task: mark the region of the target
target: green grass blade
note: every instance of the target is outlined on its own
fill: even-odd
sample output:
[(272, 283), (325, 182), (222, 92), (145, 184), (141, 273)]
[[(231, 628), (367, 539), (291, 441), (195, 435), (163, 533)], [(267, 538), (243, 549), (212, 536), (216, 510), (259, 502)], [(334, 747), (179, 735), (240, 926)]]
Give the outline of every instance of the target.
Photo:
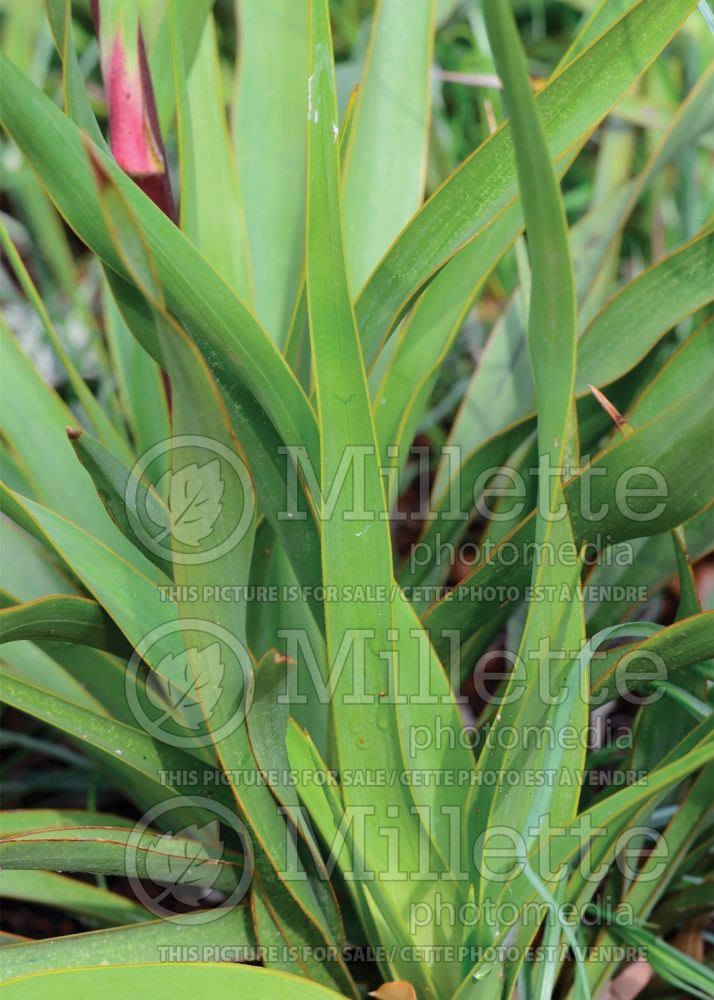
[[(2, 701), (86, 744), (114, 762), (119, 760), (123, 770), (134, 773), (146, 781), (158, 800), (193, 795), (190, 784), (173, 784), (162, 781), (162, 775), (174, 770), (189, 775), (198, 766), (197, 758), (179, 749), (153, 740), (142, 731), (82, 708), (56, 696), (48, 697), (47, 691), (3, 672)], [(201, 818), (205, 826), (205, 813), (196, 808), (189, 809), (183, 804), (175, 810), (178, 818), (185, 819), (187, 826)], [(224, 802), (231, 802), (224, 789), (218, 789), (216, 797)]]
[(4, 406), (2, 415), (3, 433), (25, 459), (32, 479), (33, 493), (37, 498), (59, 510), (72, 510), (88, 529), (110, 545), (116, 544), (117, 533), (89, 482), (83, 479), (68, 476), (67, 472), (77, 463), (64, 428), (76, 424), (76, 418), (54, 390), (42, 379), (4, 323), (0, 324), (5, 384), (14, 386), (16, 397), (13, 406)]
[[(711, 802), (711, 784), (714, 774), (711, 766), (703, 770), (682, 801), (674, 816), (663, 832), (662, 837), (649, 854), (641, 870), (625, 895), (624, 902), (632, 907), (637, 919), (646, 920), (654, 907), (667, 891), (688, 852), (707, 823)], [(586, 967), (592, 989), (598, 989), (607, 976), (614, 972), (614, 963), (607, 959), (608, 948), (614, 941), (614, 936), (605, 928), (599, 935), (598, 946), (602, 946), (587, 962)]]
[[(357, 302), (356, 311), (366, 357), (370, 360), (416, 293), (452, 257), (499, 215), (517, 195), (515, 163), (509, 163), (510, 130), (504, 126), (487, 141), (443, 184), (394, 243), (365, 286)], [(540, 92), (538, 102), (546, 129), (551, 157), (556, 161), (567, 155), (573, 146), (586, 137), (666, 45), (695, 5), (693, 0), (642, 0), (632, 5), (625, 16)]]
[[(714, 413), (714, 402), (705, 384), (691, 394), (670, 403), (628, 437), (615, 442), (594, 459), (593, 463), (566, 485), (565, 494), (574, 524), (576, 546), (593, 541), (597, 546), (608, 533), (614, 542), (652, 535), (671, 530), (703, 510), (711, 500), (711, 460), (707, 427)], [(498, 549), (487, 555), (450, 595), (429, 609), (424, 619), (438, 651), (448, 645), (442, 630), (461, 629), (464, 640), (486, 622), (499, 602), (483, 589), (475, 590), (483, 596), (477, 605), (469, 601), (470, 589), (503, 585), (525, 587), (529, 578), (528, 566), (519, 563), (503, 568)], [(614, 488), (619, 476), (629, 476), (631, 470), (644, 467), (656, 470), (668, 487), (668, 497), (646, 511), (635, 503), (632, 496), (625, 506), (617, 500)], [(530, 545), (535, 535), (534, 517), (530, 516), (507, 536), (508, 546)], [(592, 490), (590, 511), (605, 510), (605, 518), (596, 522), (579, 510), (579, 499), (588, 488)]]
[(137, 831), (131, 826), (73, 826), (68, 824), (59, 827), (6, 835), (0, 841), (0, 858), (4, 870), (36, 870), (135, 877), (135, 870), (154, 881), (170, 884), (196, 885), (215, 889), (230, 894), (239, 884), (243, 867), (240, 857), (233, 858), (221, 849), (216, 850), (187, 837), (165, 835), (150, 829)]
[[(426, 765), (409, 758), (400, 732), (407, 733), (409, 720), (420, 718), (413, 697), (416, 681), (404, 667), (419, 653), (418, 621), (393, 581), (391, 547), (365, 372), (347, 284), (340, 219), (339, 151), (335, 143), (333, 127), (337, 115), (329, 22), (325, 0), (313, 0), (312, 11), (311, 113), (308, 124), (309, 175), (307, 277), (308, 304), (318, 410), (323, 431), (321, 475), (324, 497), (328, 497), (333, 484), (339, 483), (344, 456), (360, 452), (360, 470), (351, 470), (331, 509), (323, 507), (323, 560), (325, 583), (331, 589), (324, 607), (338, 762), (360, 759), (362, 767), (396, 775)], [(374, 871), (403, 921), (409, 895), (408, 883), (392, 881), (391, 864), (378, 833), (392, 812), (401, 817), (401, 871), (415, 871), (419, 863), (417, 846), (421, 822), (410, 809), (418, 795), (395, 779), (378, 790), (352, 785), (344, 787), (345, 806), (363, 814), (367, 825), (354, 847)], [(425, 708), (432, 722), (440, 711), (449, 725), (459, 725), (438, 660), (431, 659), (430, 674), (444, 694), (442, 707)], [(345, 635), (359, 638), (363, 665), (358, 675), (339, 669)], [(379, 604), (366, 605), (348, 599), (351, 588), (375, 585)], [(436, 988), (427, 969), (421, 968), (418, 981), (425, 996), (433, 996)], [(405, 923), (388, 931), (405, 943), (411, 939)], [(439, 855), (445, 842), (435, 831), (434, 863), (445, 864)], [(463, 886), (440, 882), (440, 892), (463, 893)], [(395, 664), (385, 672), (383, 650), (393, 650)], [(436, 829), (447, 820), (438, 808), (430, 813)], [(439, 806), (447, 796), (463, 801), (463, 788), (439, 796)], [(439, 939), (439, 929), (431, 926), (423, 932), (427, 940)], [(389, 690), (405, 701), (396, 711)], [(396, 958), (394, 968), (406, 974), (408, 969)], [(381, 924), (386, 917), (375, 910), (372, 917)], [(467, 772), (471, 768), (469, 754), (465, 754)], [(444, 969), (445, 983), (452, 972)], [(413, 965), (408, 975), (418, 975)]]
[(106, 282), (103, 289), (103, 310), (104, 326), (121, 404), (135, 443), (137, 454), (141, 455), (169, 435), (168, 405), (160, 368), (132, 335), (122, 317)]
[[(482, 352), (449, 433), (447, 445), (451, 448), (460, 448), (463, 457), (473, 452), (479, 444), (520, 418), (533, 406), (534, 392), (532, 376), (525, 346), (527, 333), (526, 308), (523, 290), (519, 288), (492, 330)], [(590, 287), (614, 231), (619, 225), (630, 188), (625, 188), (602, 205), (595, 208), (570, 229), (570, 239), (578, 300), (580, 304)], [(440, 274), (420, 299), (412, 314), (411, 324), (437, 289), (437, 284), (450, 276), (455, 297), (460, 301), (464, 293), (466, 276), (460, 273), (462, 255), (458, 255)], [(438, 498), (448, 486), (449, 462), (443, 461), (433, 488), (433, 495)], [(485, 243), (491, 233), (495, 235), (511, 214), (511, 210), (473, 243), (468, 253), (469, 258), (479, 243)]]
[(255, 952), (255, 939), (248, 907), (239, 905), (206, 924), (204, 913), (185, 914), (180, 917), (143, 922), (140, 926), (121, 926), (105, 930), (87, 932), (14, 945), (3, 951), (3, 976), (8, 979), (16, 978), (32, 968), (36, 974), (85, 967), (124, 965), (128, 963), (147, 964), (176, 947), (189, 949), (195, 947), (230, 949), (237, 960), (250, 958)]
[(234, 152), (226, 121), (216, 29), (212, 15), (208, 16), (190, 75), (186, 69), (186, 60), (180, 36), (177, 4), (172, 0), (170, 8), (178, 111), (181, 182), (180, 216), (182, 229), (234, 291), (250, 306), (253, 298), (250, 262), (242, 198)]
[(237, 992), (246, 1000), (263, 1000), (267, 995), (273, 1000), (319, 1000), (340, 997), (338, 993), (292, 976), (243, 965), (227, 964), (207, 964), (198, 962), (112, 966), (88, 969), (62, 970), (44, 974), (24, 976), (7, 982), (4, 988), (9, 1000), (41, 1000), (50, 988), (58, 1000), (73, 1000), (78, 996), (100, 995), (111, 996), (116, 1000), (133, 1000), (139, 991), (148, 989), (156, 995), (170, 995), (176, 1000), (193, 1000), (199, 992), (207, 990), (216, 995)]
[(638, 362), (648, 347), (667, 331), (714, 299), (714, 230), (710, 226), (690, 242), (644, 272), (623, 288), (607, 303), (585, 331), (579, 348), (577, 390), (578, 394), (584, 393), (588, 383), (605, 386), (624, 374)]
[[(171, 10), (167, 9), (149, 54), (149, 61), (157, 108), (162, 134), (168, 134), (176, 107), (176, 96), (172, 66), (172, 44), (170, 20)], [(186, 60), (186, 68), (189, 72), (193, 65), (203, 33), (206, 20), (214, 6), (215, 0), (194, 0), (190, 3), (179, 3), (177, 9), (181, 41)]]
[[(126, 538), (171, 579), (172, 575), (171, 563), (160, 550), (148, 545), (141, 532), (137, 531), (136, 510), (144, 511), (150, 522), (157, 526), (168, 525), (171, 515), (162, 497), (147, 483), (139, 475), (135, 464), (129, 469), (90, 435), (72, 430), (69, 436), (72, 446), (79, 461), (91, 477), (98, 494), (114, 524), (120, 529)], [(131, 494), (135, 499), (135, 509), (131, 510), (127, 498)]]
[(714, 991), (714, 972), (705, 965), (645, 929), (636, 927), (617, 927), (613, 928), (615, 936), (632, 946), (645, 950), (649, 961), (656, 973), (666, 981), (688, 995), (707, 1000)]
[(244, 199), (249, 240), (253, 265), (257, 314), (276, 343), (282, 345), (286, 337), (303, 267), (303, 252), (307, 99), (308, 79), (308, 38), (307, 3), (290, 3), (289, 15), (282, 0), (236, 0), (240, 43), (233, 127), (236, 152)]
[[(600, 704), (617, 695), (618, 691), (638, 686), (638, 675), (651, 673), (653, 662), (660, 662), (665, 665), (669, 676), (676, 671), (702, 662), (710, 658), (714, 652), (714, 643), (711, 632), (714, 621), (714, 612), (703, 612), (661, 629), (636, 644), (611, 650), (602, 658), (594, 663), (591, 680), (593, 696)], [(626, 630), (644, 627), (645, 623), (630, 623), (614, 627)], [(650, 628), (658, 629), (651, 624)]]
[(428, 0), (415, 5), (408, 0), (380, 0), (373, 17), (369, 44), (343, 169), (343, 221), (350, 287), (358, 291), (393, 240), (423, 202), (431, 99), (431, 80), (434, 24), (434, 1)]
[[(137, 903), (120, 894), (55, 873), (36, 871), (9, 871), (0, 873), (0, 898), (14, 899), (46, 906), (92, 919), (101, 926), (123, 925), (130, 923), (140, 923), (150, 919), (151, 914)], [(22, 973), (27, 971), (23, 966)]]
[[(236, 440), (221, 393), (195, 343), (166, 310), (161, 289), (155, 284), (155, 266), (130, 213), (118, 193), (110, 187), (101, 189), (100, 196), (108, 224), (117, 238), (117, 248), (139, 289), (153, 310), (159, 346), (172, 386), (172, 436), (170, 440), (170, 477), (181, 477), (183, 469), (205, 469), (209, 460), (220, 467), (215, 519), (210, 534), (214, 557), (196, 558), (179, 532), (181, 511), (171, 508), (169, 545), (173, 556), (173, 581), (187, 593), (196, 586), (199, 594), (212, 593), (215, 586), (248, 586), (253, 545), (256, 508), (252, 480)], [(245, 725), (232, 723), (248, 705), (253, 682), (252, 657), (246, 646), (246, 601), (234, 604), (201, 597), (197, 600), (177, 600), (177, 609), (190, 672), (209, 735), (225, 773), (233, 775), (255, 772), (256, 766)], [(232, 781), (229, 786), (256, 845), (260, 877), (255, 890), (271, 896), (274, 918), (283, 938), (296, 921), (303, 923), (302, 938), (308, 957), (310, 948), (337, 946), (311, 883), (289, 877), (289, 834), (267, 782)], [(351, 989), (349, 978), (340, 962), (320, 964), (309, 958), (277, 962), (279, 968), (300, 969), (306, 976)], [(219, 643), (222, 661), (233, 666), (211, 681), (201, 684), (205, 651)], [(236, 642), (243, 650), (236, 663)]]
[(74, 365), (53, 325), (46, 308), (4, 224), (0, 222), (0, 241), (21, 286), (40, 319), (48, 339), (66, 374), (72, 389), (96, 432), (108, 447), (112, 447), (127, 460), (131, 458), (131, 451), (125, 439), (103, 410)]
[[(303, 443), (317, 465), (317, 438), (314, 415), (305, 396), (277, 349), (243, 305), (197, 251), (160, 210), (100, 151), (96, 155), (135, 213), (154, 259), (169, 308), (181, 319), (208, 356), (218, 381), (235, 395), (242, 384), (257, 399), (284, 439), (292, 444)], [(123, 268), (113, 247), (99, 207), (94, 178), (80, 131), (3, 56), (2, 116), (6, 127), (42, 178), (57, 206), (78, 234), (111, 268), (121, 275)]]
[(75, 120), (91, 137), (94, 142), (106, 149), (106, 144), (93, 111), (78, 61), (72, 26), (72, 0), (46, 0), (45, 5), (49, 22), (63, 65), (63, 86), (64, 106), (68, 115)]
[[(577, 655), (584, 643), (584, 623), (581, 602), (575, 593), (580, 571), (579, 561), (564, 563), (561, 553), (575, 544), (569, 515), (553, 519), (562, 502), (576, 357), (576, 315), (575, 284), (565, 214), (543, 127), (531, 90), (525, 58), (512, 14), (503, 4), (489, 4), (484, 10), (489, 37), (507, 101), (526, 225), (532, 276), (528, 330), (528, 343), (538, 400), (539, 502), (535, 531), (537, 547), (554, 551), (554, 561), (543, 561), (533, 572), (533, 587), (553, 587), (556, 592), (570, 591), (570, 599), (535, 602), (530, 607), (518, 653), (525, 670), (525, 681), (514, 673), (496, 717), (495, 728), (517, 733), (515, 747), (504, 751), (498, 739), (480, 754), (478, 766), (483, 773), (524, 772), (530, 767), (554, 767), (576, 779), (552, 789), (499, 788), (494, 782), (479, 789), (474, 806), (471, 843), (484, 845), (489, 828), (507, 825), (519, 831), (528, 830), (525, 851), (540, 839), (540, 825), (533, 820), (546, 810), (555, 824), (568, 824), (576, 814), (579, 791), (576, 775), (584, 762), (584, 746), (567, 751), (561, 741), (535, 756), (523, 735), (533, 725), (559, 732), (567, 725), (583, 732), (588, 720), (588, 705), (585, 696), (588, 665)], [(492, 900), (502, 892), (501, 870), (510, 871), (513, 860), (503, 851), (503, 864), (490, 865), (498, 874), (478, 878), (479, 899)], [(560, 661), (556, 667), (548, 659), (548, 690), (558, 697), (556, 704), (541, 697), (538, 681), (544, 648)], [(478, 931), (479, 944), (490, 945), (489, 931)], [(475, 866), (480, 871), (479, 850), (474, 848)]]
[[(678, 310), (685, 314), (706, 300), (711, 282), (707, 261), (710, 254), (710, 234), (695, 240), (625, 287), (612, 301), (611, 307), (628, 326), (629, 338), (626, 350), (620, 347), (620, 326), (614, 322), (605, 322), (606, 310), (598, 324), (598, 338), (588, 337), (589, 344), (579, 343), (577, 386), (582, 385), (579, 396), (590, 395), (590, 383), (603, 386), (626, 373), (619, 364), (613, 365), (612, 356), (622, 354), (623, 366), (634, 365), (641, 361), (668, 332), (673, 311)], [(470, 514), (485, 489), (483, 475), (503, 464), (533, 429), (534, 417), (529, 415), (487, 440), (464, 458), (459, 453), (448, 471), (447, 485), (432, 503), (437, 516), (426, 525), (421, 541), (427, 550), (434, 551), (434, 542), (456, 544), (467, 524), (446, 513), (458, 502), (460, 511)], [(654, 419), (686, 391), (697, 391), (707, 370), (707, 351), (711, 349), (711, 331), (706, 326), (687, 340), (628, 413), (628, 421), (637, 428)], [(651, 293), (664, 303), (661, 316), (655, 311), (642, 313), (644, 296), (639, 284), (640, 279), (649, 285)], [(428, 563), (409, 575), (414, 582), (424, 582), (431, 571)], [(642, 319), (641, 324), (633, 323), (625, 307), (627, 300)], [(691, 278), (692, 286), (685, 291), (680, 288), (681, 275)], [(593, 446), (601, 439), (602, 430), (598, 430)]]
[(0, 642), (5, 643), (28, 639), (48, 639), (90, 646), (130, 658), (131, 648), (109, 617), (96, 602), (83, 598), (71, 596), (52, 596), (0, 610)]

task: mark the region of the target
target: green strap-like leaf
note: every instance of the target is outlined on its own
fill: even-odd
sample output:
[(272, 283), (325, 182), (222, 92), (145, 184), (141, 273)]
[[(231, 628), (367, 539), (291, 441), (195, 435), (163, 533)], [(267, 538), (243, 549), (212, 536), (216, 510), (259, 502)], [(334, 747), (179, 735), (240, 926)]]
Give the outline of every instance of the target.
[[(578, 773), (584, 762), (584, 743), (568, 749), (558, 734), (567, 726), (583, 733), (590, 715), (586, 692), (588, 663), (578, 655), (584, 643), (584, 620), (578, 590), (580, 561), (563, 558), (563, 553), (574, 548), (573, 528), (568, 512), (557, 514), (561, 506), (573, 407), (576, 349), (576, 313), (575, 284), (564, 207), (548, 149), (544, 128), (530, 86), (525, 58), (512, 13), (505, 4), (487, 4), (484, 11), (489, 37), (508, 106), (531, 261), (532, 282), (528, 326), (528, 342), (538, 402), (538, 447), (540, 470), (535, 535), (537, 551), (552, 551), (553, 560), (540, 560), (534, 566), (532, 582), (536, 592), (551, 587), (560, 597), (534, 601), (530, 606), (518, 652), (520, 671), (514, 669), (494, 722), (495, 739), (489, 740), (478, 760), (479, 772), (489, 774), (526, 773), (529, 768), (553, 767), (572, 778), (551, 788), (516, 787), (487, 781), (474, 797), (471, 827), (479, 897), (482, 902), (494, 900), (503, 892), (503, 872), (511, 871), (514, 860), (506, 849), (497, 863), (488, 866), (495, 873), (489, 877), (479, 864), (489, 830), (506, 824), (521, 832), (526, 853), (541, 839), (540, 819), (546, 812), (557, 826), (568, 824), (576, 814), (579, 795)], [(556, 744), (534, 752), (526, 736), (534, 728), (554, 731)], [(492, 945), (493, 929), (476, 928), (478, 944)], [(538, 682), (546, 669), (550, 698), (544, 698)], [(511, 734), (506, 750), (498, 734), (502, 731)], [(551, 654), (544, 669), (543, 650)], [(537, 879), (542, 882), (541, 869), (535, 869)]]
[[(623, 903), (631, 907), (637, 919), (646, 920), (659, 899), (663, 897), (676, 876), (684, 858), (707, 822), (711, 806), (711, 791), (714, 769), (710, 766), (704, 769), (688, 792), (671, 820), (647, 857), (640, 872), (627, 891)], [(596, 990), (614, 970), (616, 963), (608, 959), (608, 948), (617, 936), (606, 929), (599, 936), (597, 948), (593, 950), (586, 966), (592, 990)]]
[(64, 67), (63, 78), (64, 105), (68, 115), (90, 134), (92, 140), (102, 147), (107, 147), (93, 111), (78, 60), (74, 40), (72, 22), (72, 0), (46, 0), (45, 5), (50, 26)]
[[(170, 521), (170, 512), (160, 495), (139, 477), (135, 468), (129, 469), (89, 434), (72, 432), (68, 435), (77, 457), (92, 479), (98, 495), (114, 523), (128, 540), (171, 579), (172, 573), (171, 563), (157, 551), (146, 544), (141, 532), (137, 531), (136, 510), (145, 511), (150, 523), (156, 526), (167, 526)], [(129, 504), (129, 496), (135, 496), (135, 503)]]
[(208, 15), (192, 69), (188, 74), (179, 28), (178, 4), (172, 2), (170, 6), (173, 27), (174, 71), (176, 82), (180, 145), (181, 189), (181, 228), (230, 286), (249, 305), (253, 298), (251, 270), (242, 198), (234, 152), (226, 122), (216, 30), (212, 15)]
[(132, 547), (127, 545), (107, 515), (90, 482), (70, 475), (69, 470), (77, 464), (67, 437), (66, 426), (76, 424), (76, 418), (54, 390), (45, 382), (22, 351), (17, 340), (4, 324), (0, 323), (4, 377), (17, 393), (13, 405), (2, 408), (2, 430), (26, 462), (38, 499), (58, 510), (73, 513), (90, 531), (107, 544), (115, 546), (128, 558), (132, 558)]
[(120, 926), (106, 930), (87, 932), (14, 945), (3, 951), (2, 960), (3, 977), (8, 980), (23, 975), (31, 968), (35, 974), (75, 968), (122, 965), (129, 963), (146, 964), (156, 960), (157, 956), (175, 954), (174, 948), (186, 949), (207, 947), (207, 954), (223, 954), (238, 962), (251, 960), (256, 953), (255, 941), (249, 909), (245, 906), (239, 906), (218, 914), (208, 923), (205, 919), (205, 913), (185, 914), (180, 917), (143, 922), (140, 926)]
[[(438, 189), (385, 255), (360, 295), (356, 310), (366, 357), (370, 360), (416, 293), (454, 255), (497, 217), (517, 195), (515, 163), (509, 160), (512, 137), (507, 125), (493, 135)], [(641, 0), (538, 94), (538, 100), (553, 160), (561, 159), (598, 124), (673, 36), (695, 5), (695, 0)]]
[[(136, 215), (154, 260), (169, 308), (176, 313), (202, 347), (220, 384), (240, 402), (239, 386), (244, 385), (269, 416), (285, 442), (305, 445), (316, 466), (318, 447), (314, 415), (305, 396), (277, 349), (246, 309), (194, 247), (166, 217), (109, 158), (97, 150), (96, 154)], [(2, 122), (42, 178), (54, 202), (83, 241), (118, 274), (126, 274), (118, 258), (99, 207), (92, 171), (80, 132), (51, 101), (3, 56)]]
[[(593, 664), (592, 691), (599, 705), (631, 688), (638, 686), (638, 675), (651, 676), (655, 665), (661, 663), (665, 665), (669, 676), (674, 671), (703, 662), (714, 655), (714, 611), (694, 615), (658, 631), (637, 644), (613, 649)], [(622, 629), (630, 627), (623, 624)]]
[[(581, 815), (573, 827), (552, 835), (549, 846), (548, 861), (553, 872), (564, 872), (563, 867), (589, 843), (596, 852), (596, 859), (589, 859), (590, 871), (598, 870), (598, 866), (612, 859), (622, 825), (644, 803), (653, 799), (714, 759), (714, 744), (711, 739), (712, 722), (702, 725), (692, 739), (693, 747), (639, 781), (614, 793)], [(470, 972), (455, 995), (458, 1000), (478, 1000), (479, 982), (500, 967), (499, 947), (511, 930), (510, 923), (501, 930), (494, 947)], [(509, 904), (519, 909), (537, 899), (538, 895), (525, 877), (510, 882)], [(531, 918), (523, 924), (516, 950), (519, 956), (514, 964), (516, 974), (521, 965), (525, 950), (537, 931), (539, 923)], [(605, 830), (605, 835), (583, 843), (584, 831), (596, 830)], [(543, 845), (536, 845), (527, 861), (537, 866), (538, 851), (543, 850)], [(597, 882), (585, 879), (590, 893), (595, 891)]]
[[(325, 611), (331, 701), (339, 766), (358, 759), (361, 769), (391, 776), (374, 787), (351, 781), (343, 789), (347, 814), (364, 816), (364, 832), (356, 837), (353, 856), (362, 856), (391, 900), (390, 908), (375, 908), (372, 915), (382, 940), (438, 942), (443, 939), (440, 928), (430, 925), (413, 938), (403, 919), (410, 896), (409, 880), (393, 880), (393, 864), (380, 831), (397, 815), (400, 823), (400, 872), (413, 874), (420, 868), (418, 840), (432, 837), (429, 854), (438, 871), (459, 867), (461, 859), (448, 855), (448, 816), (458, 815), (464, 800), (464, 786), (455, 780), (455, 787), (424, 788), (417, 775), (425, 768), (446, 767), (469, 774), (472, 766), (471, 755), (458, 745), (446, 756), (435, 747), (418, 755), (407, 743), (411, 724), (462, 726), (444, 674), (412, 610), (393, 580), (391, 545), (365, 371), (347, 284), (340, 218), (339, 152), (333, 129), (337, 116), (331, 37), (326, 0), (312, 0), (311, 101), (308, 120), (308, 192), (307, 285), (311, 343), (322, 436), (321, 463), (324, 579), (328, 589)], [(417, 661), (427, 667), (431, 690), (441, 692), (431, 705), (425, 704), (417, 670), (408, 667)], [(416, 987), (426, 996), (439, 995), (433, 973), (422, 967)], [(452, 881), (446, 873), (437, 891), (464, 899), (464, 879)], [(352, 659), (344, 640), (359, 642), (360, 671), (344, 669)], [(404, 978), (416, 973), (396, 955), (392, 968)], [(453, 984), (453, 969), (439, 971), (442, 990)], [(370, 587), (375, 596), (367, 603), (359, 599), (357, 588)], [(358, 458), (342, 482), (343, 462)], [(391, 911), (399, 915), (400, 925), (385, 924)], [(427, 885), (429, 897), (437, 888), (433, 881)], [(398, 776), (417, 774), (413, 783)]]
[(434, 21), (434, 0), (424, 0), (416, 5), (408, 0), (379, 0), (374, 13), (369, 44), (343, 169), (343, 223), (350, 287), (357, 292), (396, 236), (420, 206), (423, 201), (431, 99), (431, 80)]
[(306, 2), (290, 3), (288, 10), (283, 0), (236, 0), (239, 29), (239, 50), (233, 125), (235, 146), (244, 198), (247, 225), (253, 265), (257, 314), (277, 344), (284, 344), (298, 290), (304, 258), (305, 177), (307, 93), (308, 87), (308, 15)]
[(622, 376), (643, 357), (643, 347), (653, 344), (664, 333), (714, 299), (714, 230), (710, 226), (689, 243), (650, 268), (619, 291), (603, 308), (584, 333), (578, 352), (577, 394), (583, 394), (590, 383), (602, 387)]
[(126, 460), (131, 458), (131, 451), (126, 440), (108, 417), (77, 370), (52, 323), (48, 312), (10, 236), (4, 223), (0, 223), (0, 243), (26, 296), (40, 319), (47, 337), (67, 376), (69, 382), (79, 402), (86, 412), (89, 419), (96, 432), (108, 446), (113, 448)]
[(273, 1000), (316, 1000), (340, 997), (338, 993), (292, 976), (242, 965), (170, 962), (163, 964), (121, 965), (88, 969), (63, 970), (17, 978), (6, 983), (5, 990), (9, 1000), (42, 1000), (50, 989), (57, 1000), (73, 1000), (78, 996), (110, 996), (115, 1000), (135, 1000), (136, 996), (147, 989), (154, 995), (170, 995), (176, 1000), (192, 1000), (206, 992), (216, 996), (237, 993), (246, 1000), (264, 1000), (268, 996)]
[[(172, 65), (171, 10), (167, 9), (151, 50), (148, 54), (158, 113), (162, 134), (166, 135), (171, 125), (176, 103), (176, 95)], [(215, 0), (194, 0), (190, 3), (178, 3), (177, 8), (179, 29), (188, 73), (193, 65), (203, 33), (205, 23), (214, 5)]]
[[(704, 509), (711, 499), (712, 454), (708, 447), (709, 425), (714, 414), (714, 400), (705, 385), (688, 396), (679, 399), (630, 435), (615, 442), (566, 485), (565, 494), (574, 523), (576, 546), (591, 543), (600, 546), (609, 535), (608, 544), (656, 534), (672, 529)], [(504, 567), (499, 552), (515, 551), (525, 554), (526, 563), (530, 563), (535, 524), (530, 515), (504, 541), (508, 549), (499, 546), (485, 557), (454, 591), (429, 609), (424, 619), (437, 649), (448, 647), (448, 640), (442, 631), (457, 628), (465, 639), (502, 604), (498, 596), (498, 586), (522, 587), (528, 583), (529, 571), (521, 562)], [(647, 509), (631, 495), (625, 504), (615, 491), (618, 481), (634, 491), (640, 474), (631, 470), (653, 469), (667, 487), (667, 495), (659, 502), (650, 499)], [(581, 509), (579, 499), (590, 488), (589, 510)], [(595, 511), (604, 511), (604, 517), (596, 522), (591, 515)], [(475, 604), (468, 599), (471, 593), (480, 594), (480, 601)]]
[(0, 862), (4, 870), (38, 870), (77, 873), (87, 873), (131, 877), (145, 876), (153, 882), (206, 887), (230, 894), (238, 885), (242, 872), (242, 862), (221, 850), (215, 852), (195, 839), (176, 837), (150, 830), (137, 831), (131, 827), (92, 826), (76, 827), (67, 825), (54, 829), (42, 829), (4, 837), (0, 842)]
[[(190, 775), (201, 763), (205, 768), (205, 762), (181, 750), (153, 740), (143, 732), (94, 713), (55, 696), (48, 696), (47, 691), (4, 673), (2, 685), (2, 701), (76, 738), (148, 779), (153, 786), (154, 795), (163, 800), (195, 793), (190, 783)], [(187, 825), (206, 815), (203, 811), (182, 807), (176, 810), (176, 816), (185, 817)], [(161, 777), (172, 772), (188, 775), (188, 784), (172, 784)], [(215, 798), (225, 803), (232, 801), (224, 788), (219, 786), (215, 791)]]
[[(56, 873), (39, 871), (15, 871), (10, 870), (0, 872), (0, 898), (13, 899), (54, 908), (90, 919), (101, 926), (124, 925), (130, 923), (141, 923), (151, 918), (151, 913), (137, 903), (120, 894)], [(23, 967), (21, 972), (26, 974), (27, 968)]]
[(648, 960), (658, 975), (688, 995), (707, 1000), (714, 991), (714, 972), (703, 964), (644, 928), (614, 925), (613, 935), (631, 946), (646, 951)]
[(90, 646), (110, 652), (128, 659), (131, 655), (131, 647), (111, 619), (96, 602), (79, 597), (63, 595), (41, 598), (0, 611), (0, 642), (4, 643), (27, 639), (35, 641), (42, 639), (56, 640)]
[(137, 454), (142, 455), (159, 442), (165, 440), (169, 434), (168, 405), (160, 368), (132, 334), (124, 321), (105, 281), (103, 295), (104, 327), (117, 383), (118, 395), (134, 440)]

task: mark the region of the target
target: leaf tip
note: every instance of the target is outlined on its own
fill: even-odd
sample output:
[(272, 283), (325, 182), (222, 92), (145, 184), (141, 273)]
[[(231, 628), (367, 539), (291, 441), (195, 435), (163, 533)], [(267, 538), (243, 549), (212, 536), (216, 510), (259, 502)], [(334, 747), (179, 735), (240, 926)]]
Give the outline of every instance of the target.
[(627, 420), (602, 392), (598, 388), (589, 383), (589, 388), (594, 397), (603, 409), (610, 417), (617, 428), (622, 433), (626, 433), (626, 428), (629, 429)]

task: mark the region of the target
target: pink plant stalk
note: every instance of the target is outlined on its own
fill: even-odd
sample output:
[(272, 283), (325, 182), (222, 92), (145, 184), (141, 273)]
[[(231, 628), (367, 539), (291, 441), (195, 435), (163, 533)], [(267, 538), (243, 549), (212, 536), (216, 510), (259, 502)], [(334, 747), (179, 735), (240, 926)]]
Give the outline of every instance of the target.
[[(175, 219), (175, 210), (168, 171), (164, 144), (161, 136), (157, 111), (145, 47), (138, 19), (133, 24), (131, 17), (124, 17), (120, 7), (121, 0), (92, 0), (92, 11), (100, 46), (102, 75), (104, 80), (108, 108), (111, 149), (118, 164), (170, 218)], [(113, 16), (103, 21), (104, 8), (114, 5)]]

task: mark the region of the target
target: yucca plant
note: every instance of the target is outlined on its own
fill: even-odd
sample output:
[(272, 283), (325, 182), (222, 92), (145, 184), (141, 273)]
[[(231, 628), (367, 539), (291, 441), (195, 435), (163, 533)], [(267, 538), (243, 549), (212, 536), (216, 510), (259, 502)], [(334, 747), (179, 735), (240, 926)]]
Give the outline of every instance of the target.
[[(167, 995), (182, 998), (232, 991), (243, 997), (511, 998), (635, 996), (653, 975), (669, 995), (711, 996), (714, 978), (706, 960), (712, 841), (712, 612), (703, 608), (691, 567), (712, 549), (713, 50), (708, 7), (691, 0), (616, 0), (539, 5), (443, 0), (237, 0), (236, 6), (205, 0), (5, 1), (1, 87), (4, 170), (2, 693), (10, 758), (0, 855), (4, 898), (60, 911), (72, 932), (30, 941), (14, 923), (1, 942), (8, 998)], [(670, 612), (660, 596), (673, 578), (679, 603)]]

